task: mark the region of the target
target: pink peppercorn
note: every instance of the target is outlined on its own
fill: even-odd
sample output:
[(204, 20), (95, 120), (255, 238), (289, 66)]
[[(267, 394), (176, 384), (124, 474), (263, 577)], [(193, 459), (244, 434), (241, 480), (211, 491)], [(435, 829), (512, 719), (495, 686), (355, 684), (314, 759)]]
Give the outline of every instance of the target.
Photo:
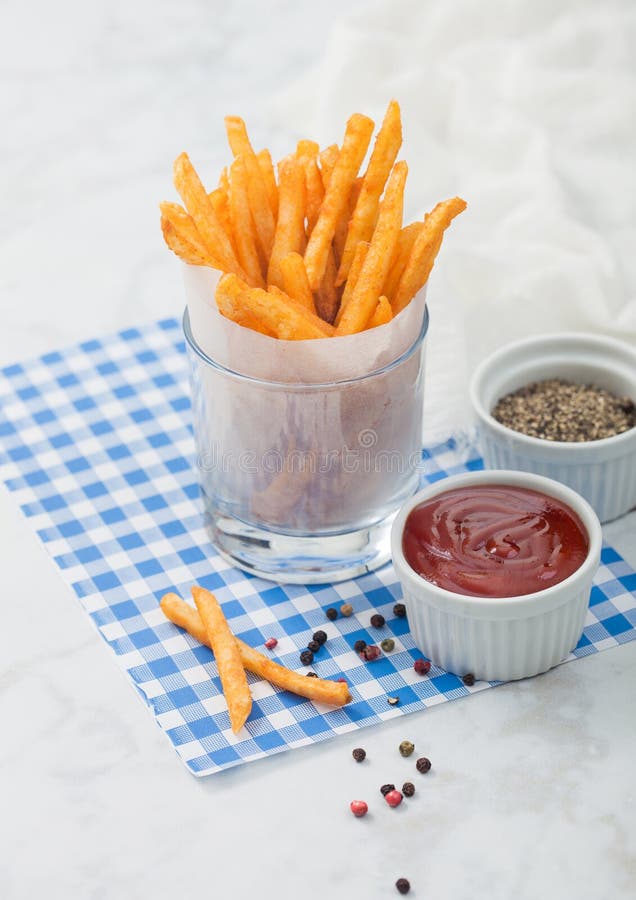
[(270, 650), (276, 647), (278, 643), (277, 639), (273, 637), (270, 637), (265, 643), (265, 647)]
[(429, 673), (431, 667), (431, 663), (423, 658), (420, 658), (414, 661), (413, 667), (416, 672), (421, 675), (425, 675)]
[(375, 645), (367, 645), (359, 654), (360, 658), (365, 661), (373, 661), (378, 659), (382, 655), (380, 649)]
[(392, 807), (397, 807), (402, 801), (403, 795), (400, 791), (396, 790), (392, 790), (385, 795), (385, 799), (388, 804)]
[(365, 815), (368, 811), (368, 805), (365, 801), (359, 800), (355, 800), (350, 803), (350, 808), (353, 815), (357, 817), (361, 817)]

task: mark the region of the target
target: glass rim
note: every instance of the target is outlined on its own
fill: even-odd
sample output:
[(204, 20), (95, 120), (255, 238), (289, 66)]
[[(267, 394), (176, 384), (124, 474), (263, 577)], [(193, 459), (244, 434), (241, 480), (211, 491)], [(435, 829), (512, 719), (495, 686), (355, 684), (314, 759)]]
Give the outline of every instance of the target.
[(182, 326), (185, 339), (192, 351), (207, 365), (229, 377), (241, 381), (290, 390), (327, 389), (362, 382), (370, 378), (384, 374), (393, 370), (413, 356), (423, 342), (427, 334), (430, 320), (428, 306), (425, 305), (421, 328), (414, 342), (401, 354), (390, 362), (379, 368), (358, 376), (325, 382), (281, 382), (244, 374), (229, 368), (208, 356), (197, 343), (192, 333), (188, 308), (185, 307), (182, 319)]

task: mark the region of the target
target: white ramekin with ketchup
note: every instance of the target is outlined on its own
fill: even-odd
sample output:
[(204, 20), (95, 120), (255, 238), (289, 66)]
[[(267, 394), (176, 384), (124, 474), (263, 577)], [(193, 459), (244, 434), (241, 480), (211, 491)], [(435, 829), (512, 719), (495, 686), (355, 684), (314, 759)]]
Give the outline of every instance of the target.
[(514, 680), (541, 673), (560, 663), (577, 644), (583, 631), (593, 577), (599, 565), (602, 540), (600, 521), (588, 502), (563, 484), (532, 473), (502, 470), (473, 472), (444, 479), (421, 490), (402, 507), (392, 527), (392, 559), (403, 590), (410, 628), (417, 645), (434, 664), (462, 676), (469, 673), (484, 680)]

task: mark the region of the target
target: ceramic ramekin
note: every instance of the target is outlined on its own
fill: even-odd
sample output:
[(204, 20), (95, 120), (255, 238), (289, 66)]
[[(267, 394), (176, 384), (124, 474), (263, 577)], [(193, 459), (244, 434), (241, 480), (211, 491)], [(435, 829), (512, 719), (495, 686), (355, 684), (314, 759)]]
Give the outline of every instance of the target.
[[(421, 490), (402, 507), (392, 527), (392, 553), (394, 566), (401, 584), (411, 632), (417, 645), (434, 664), (461, 676), (471, 672), (478, 680), (515, 680), (544, 672), (562, 661), (577, 644), (583, 631), (593, 577), (599, 565), (602, 537), (600, 522), (590, 505), (571, 489), (555, 481), (535, 474), (512, 471), (481, 471), (446, 478)], [(574, 573), (559, 583), (537, 592), (521, 596), (500, 598), (466, 596), (443, 589), (429, 582), (413, 570), (404, 557), (402, 541), (405, 522), (411, 510), (423, 501), (456, 488), (502, 484), (523, 487), (538, 491), (561, 500), (579, 516), (587, 533), (590, 546), (586, 559)]]
[(492, 417), (491, 410), (502, 396), (532, 382), (552, 378), (561, 378), (579, 383), (590, 383), (636, 401), (636, 349), (615, 339), (587, 334), (563, 333), (529, 338), (506, 345), (482, 362), (471, 380), (470, 397), (478, 422), (480, 444), (486, 467), (494, 469), (518, 469), (544, 475), (570, 486), (588, 500), (603, 522), (620, 516), (636, 505), (636, 428), (612, 437), (596, 441), (577, 443), (550, 441), (528, 436), (504, 426)]

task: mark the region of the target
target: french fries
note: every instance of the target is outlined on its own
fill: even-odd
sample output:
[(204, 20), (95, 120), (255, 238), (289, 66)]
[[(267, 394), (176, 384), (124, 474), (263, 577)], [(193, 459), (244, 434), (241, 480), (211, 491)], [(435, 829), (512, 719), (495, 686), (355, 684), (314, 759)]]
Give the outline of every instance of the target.
[(348, 120), (342, 146), (328, 181), (317, 222), (310, 236), (305, 254), (305, 261), (309, 282), (313, 290), (318, 290), (326, 268), (329, 249), (335, 233), (338, 221), (346, 207), (352, 187), (369, 144), (374, 125), (372, 120), (360, 114), (355, 114)]
[(243, 119), (229, 115), (224, 122), (233, 160), (221, 173), (217, 187), (207, 193), (185, 152), (175, 161), (174, 182), (184, 204), (161, 202), (161, 230), (167, 246), (189, 265), (213, 267), (236, 281), (220, 281), (215, 298), (221, 314), (243, 326), (283, 340), (308, 340), (351, 335), (388, 322), (400, 314), (426, 283), (450, 222), (467, 206), (458, 196), (438, 204), (423, 220), (401, 227), (407, 164), (396, 160), (402, 143), (402, 125), (399, 104), (394, 100), (389, 103), (363, 175), (358, 173), (371, 141), (374, 122), (358, 112), (349, 118), (341, 147), (334, 143), (321, 150), (316, 141), (299, 140), (294, 152), (275, 165), (267, 148), (255, 153)]
[(210, 646), (214, 653), (224, 694), (227, 702), (230, 721), (232, 729), (235, 733), (241, 730), (251, 711), (252, 701), (239, 649), (229, 627), (220, 605), (212, 593), (201, 587), (194, 586), (191, 591)]
[(402, 224), (403, 197), (408, 168), (406, 162), (398, 162), (390, 177), (380, 209), (378, 219), (365, 260), (351, 297), (337, 328), (337, 334), (344, 335), (356, 333), (365, 328), (376, 306), (381, 289), (384, 283)]
[[(254, 649), (238, 638), (234, 637), (243, 667), (280, 688), (290, 691), (311, 700), (337, 707), (345, 705), (350, 699), (347, 683), (309, 677), (284, 667)], [(166, 617), (172, 622), (185, 630), (203, 645), (211, 646), (207, 630), (197, 610), (173, 593), (168, 593), (161, 599), (160, 606)]]

